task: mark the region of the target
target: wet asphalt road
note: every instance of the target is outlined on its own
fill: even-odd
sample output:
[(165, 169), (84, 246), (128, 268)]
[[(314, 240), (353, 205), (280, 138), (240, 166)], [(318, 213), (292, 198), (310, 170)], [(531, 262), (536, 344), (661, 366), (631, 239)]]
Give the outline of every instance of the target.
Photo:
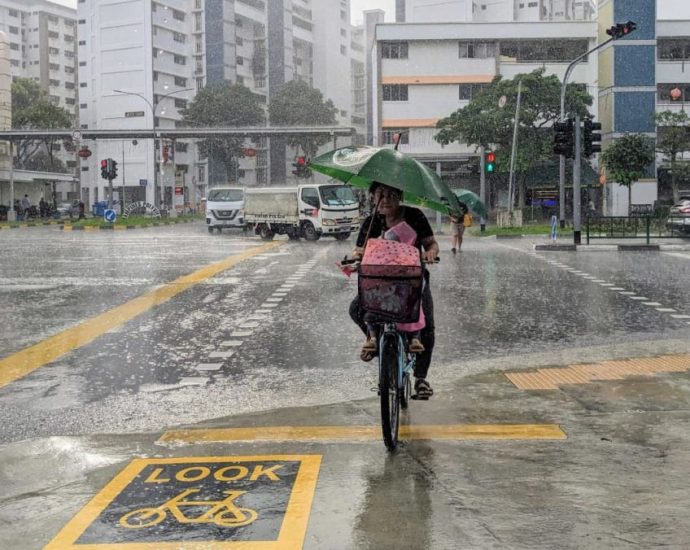
[[(690, 352), (690, 298), (686, 288), (690, 275), (690, 251), (621, 253), (616, 252), (534, 253), (530, 242), (467, 238), (462, 254), (451, 256), (447, 237), (441, 236), (442, 263), (431, 268), (436, 309), (437, 345), (430, 378), (438, 393), (427, 403), (412, 403), (403, 425), (557, 423), (568, 437), (560, 440), (447, 441), (433, 440), (402, 441), (398, 453), (387, 454), (380, 440), (161, 443), (159, 437), (168, 427), (377, 426), (378, 401), (370, 389), (375, 383), (375, 367), (356, 360), (362, 337), (345, 313), (356, 288), (333, 264), (350, 250), (351, 242), (284, 243), (196, 285), (142, 315), (0, 389), (0, 548), (43, 548), (96, 495), (137, 458), (190, 461), (197, 457), (245, 457), (255, 455), (305, 455), (322, 459), (303, 538), (287, 548), (324, 549), (587, 548), (686, 548), (690, 526), (687, 467), (690, 462), (690, 379), (687, 372), (561, 386), (557, 391), (524, 391), (511, 385), (502, 372), (632, 357)], [(1, 358), (211, 263), (262, 245), (240, 233), (210, 236), (201, 224), (119, 233), (61, 233), (50, 228), (0, 233)], [(117, 540), (117, 529), (93, 523), (85, 533), (93, 542), (206, 540), (193, 548), (219, 548), (212, 540), (254, 536), (260, 541), (274, 538), (284, 491), (252, 489), (237, 501), (259, 510), (261, 520), (242, 531), (165, 523), (163, 529), (137, 531)], [(137, 507), (158, 505), (189, 485), (166, 486), (165, 496), (138, 490), (116, 497), (117, 518)]]
[[(347, 401), (367, 397), (376, 379), (375, 366), (362, 364), (357, 357), (362, 337), (345, 312), (356, 290), (355, 280), (345, 278), (333, 264), (350, 251), (352, 244), (323, 239), (318, 242), (285, 243), (202, 283), (0, 390), (0, 443), (43, 436), (150, 431), (243, 413)], [(447, 237), (441, 237), (442, 263), (431, 267), (436, 313), (437, 341), (430, 379), (439, 383), (493, 367), (508, 358), (519, 368), (521, 354), (571, 355), (574, 363), (579, 350), (615, 345), (643, 346), (646, 341), (689, 339), (690, 321), (671, 315), (690, 315), (690, 252), (662, 253), (534, 253), (529, 242), (467, 239), (462, 254), (450, 255)], [(205, 265), (262, 244), (260, 240), (235, 233), (208, 236), (202, 224), (122, 233), (74, 233), (66, 235), (52, 228), (1, 234), (0, 293), (2, 297), (0, 345), (4, 356)], [(276, 291), (280, 299), (274, 308), (263, 307)], [(621, 292), (635, 293), (657, 306), (650, 306)], [(306, 274), (291, 283), (289, 279), (302, 268)]]

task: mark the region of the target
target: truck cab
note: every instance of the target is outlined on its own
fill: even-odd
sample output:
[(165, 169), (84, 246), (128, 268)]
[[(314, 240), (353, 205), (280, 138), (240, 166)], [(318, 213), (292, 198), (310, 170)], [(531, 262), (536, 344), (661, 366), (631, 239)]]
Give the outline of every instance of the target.
[(298, 191), (300, 217), (302, 221), (303, 233), (306, 239), (315, 240), (322, 236), (332, 236), (339, 240), (346, 240), (352, 232), (359, 230), (359, 202), (350, 187), (338, 183), (329, 184), (300, 185)]
[(240, 187), (223, 186), (209, 189), (206, 201), (206, 220), (208, 231), (210, 234), (216, 229), (219, 233), (224, 228), (245, 228), (244, 216), (245, 196), (244, 188)]

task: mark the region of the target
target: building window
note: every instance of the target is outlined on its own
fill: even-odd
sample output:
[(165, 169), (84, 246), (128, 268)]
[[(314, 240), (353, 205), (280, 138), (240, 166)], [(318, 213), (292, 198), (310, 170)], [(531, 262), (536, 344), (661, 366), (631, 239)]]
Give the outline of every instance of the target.
[(84, 46), (86, 45), (86, 41), (84, 40), (80, 40), (77, 45)]
[(242, 46), (244, 44), (243, 39), (241, 36), (237, 36), (236, 39), (236, 43), (238, 46)]
[(179, 21), (184, 21), (185, 19), (185, 13), (181, 11), (177, 10), (173, 10), (173, 18)]
[(59, 21), (58, 17), (54, 16), (48, 16), (47, 20), (51, 23), (57, 24)]
[(174, 55), (174, 63), (180, 65), (186, 65), (186, 57), (178, 55)]
[(409, 144), (409, 135), (410, 131), (409, 128), (401, 128), (395, 129), (391, 128), (387, 128), (383, 130), (382, 139), (383, 137), (383, 144), (390, 144), (394, 145), (396, 142), (396, 135), (400, 135), (400, 144)]
[(342, 55), (347, 55), (347, 47), (343, 45), (340, 46), (340, 51)]
[(459, 41), (459, 58), (478, 58), (482, 59), (496, 57), (496, 44), (492, 42)]
[(79, 106), (80, 109), (87, 109), (88, 107), (86, 103), (81, 103)]
[(66, 98), (65, 100), (65, 104), (68, 105), (74, 105), (75, 103), (75, 99), (73, 98)]
[(9, 26), (9, 33), (12, 34), (19, 34), (19, 27)]
[(241, 56), (237, 56), (236, 59), (236, 64), (242, 66), (240, 65), (244, 65), (244, 60)]
[(174, 32), (173, 35), (173, 40), (176, 42), (181, 43), (185, 43), (186, 41), (186, 37), (183, 33)]
[(387, 59), (408, 59), (408, 42), (382, 42), (381, 46), (382, 58)]
[(75, 56), (74, 52), (73, 51), (65, 50), (64, 53), (65, 57), (70, 58), (74, 58)]
[(19, 67), (19, 61), (17, 60), (11, 60), (10, 62), (12, 67)]
[(19, 51), (19, 44), (15, 43), (10, 43), (10, 49), (15, 51)]
[(196, 79), (196, 86), (198, 92), (204, 88), (204, 81), (203, 77)]
[(185, 78), (179, 77), (175, 76), (177, 77), (174, 77), (174, 84), (177, 86), (182, 87), (186, 87), (187, 85), (187, 81)]
[(348, 20), (347, 13), (345, 10), (341, 10), (340, 12), (340, 16), (342, 20), (346, 21)]
[(690, 60), (690, 39), (659, 39), (657, 44), (658, 60)]
[(404, 84), (384, 84), (382, 87), (383, 101), (408, 101), (408, 85)]
[(465, 84), (459, 84), (459, 99), (464, 101), (465, 100), (469, 101), (488, 86), (487, 84), (479, 83), (469, 83)]
[[(682, 105), (686, 102), (690, 102), (690, 84), (657, 84), (657, 97), (658, 103), (665, 104), (672, 104), (677, 103)], [(681, 96), (677, 99), (672, 99), (671, 91), (677, 89), (681, 91)]]
[(87, 87), (87, 83), (85, 82), (81, 82), (80, 84), (80, 88), (85, 88)]
[(65, 34), (63, 37), (65, 42), (71, 43), (74, 42), (74, 37), (71, 35)]
[(187, 100), (178, 98), (174, 98), (174, 103), (175, 107), (179, 109), (183, 109), (187, 107)]
[(85, 67), (87, 63), (84, 61), (80, 61), (79, 64), (80, 67)]
[(551, 40), (538, 40), (500, 41), (500, 55), (506, 57), (513, 58), (515, 62), (568, 62), (578, 57), (587, 52), (589, 48), (587, 40), (570, 40), (555, 39)]
[(19, 13), (17, 10), (13, 9), (9, 9), (8, 12), (9, 17), (19, 17)]
[(340, 33), (342, 37), (347, 37), (347, 31), (344, 29), (340, 29)]
[(60, 65), (58, 64), (53, 63), (49, 63), (49, 69), (53, 71), (59, 71), (60, 69)]
[(56, 39), (60, 38), (59, 37), (59, 33), (54, 31), (49, 31), (48, 34), (49, 38)]
[(79, 19), (78, 22), (80, 24), (86, 24), (86, 19)]
[(66, 81), (65, 82), (65, 89), (70, 90), (72, 90), (76, 87), (75, 86), (74, 82)]

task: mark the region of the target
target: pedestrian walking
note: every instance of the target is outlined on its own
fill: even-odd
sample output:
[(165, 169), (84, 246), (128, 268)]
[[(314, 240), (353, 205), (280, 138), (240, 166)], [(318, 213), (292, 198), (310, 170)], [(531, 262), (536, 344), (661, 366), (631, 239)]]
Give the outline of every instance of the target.
[(28, 196), (28, 194), (25, 194), (21, 201), (21, 205), (23, 210), (26, 210), (31, 207), (31, 202)]
[(454, 255), (461, 250), (468, 214), (466, 207), (459, 215), (451, 215), (450, 219), (451, 221), (452, 249), (451, 250)]
[(80, 220), (85, 218), (85, 205), (83, 201), (79, 199), (78, 206), (78, 219)]

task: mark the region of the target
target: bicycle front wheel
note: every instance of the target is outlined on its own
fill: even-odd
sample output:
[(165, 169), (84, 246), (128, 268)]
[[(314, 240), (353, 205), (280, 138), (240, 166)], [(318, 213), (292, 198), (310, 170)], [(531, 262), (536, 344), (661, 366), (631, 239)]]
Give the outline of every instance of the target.
[(399, 367), (398, 346), (395, 338), (391, 336), (385, 338), (379, 354), (379, 389), (381, 408), (382, 429), (384, 442), (388, 450), (392, 451), (396, 448), (398, 441), (399, 417), (400, 391), (398, 384), (398, 375)]

